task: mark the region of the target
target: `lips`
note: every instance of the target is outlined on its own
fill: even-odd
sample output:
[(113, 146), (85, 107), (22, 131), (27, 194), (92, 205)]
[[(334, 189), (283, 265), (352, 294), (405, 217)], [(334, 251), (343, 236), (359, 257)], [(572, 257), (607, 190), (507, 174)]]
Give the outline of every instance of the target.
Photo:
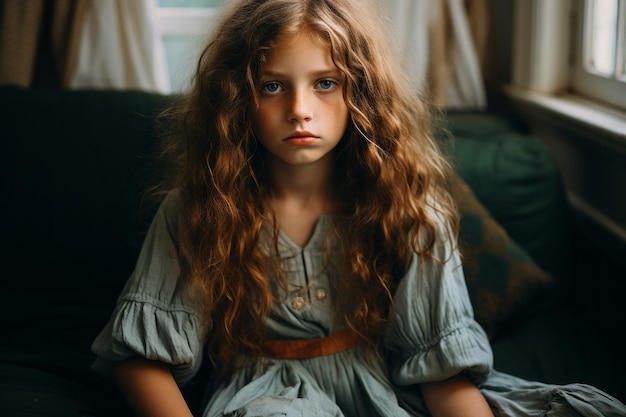
[(313, 143), (319, 139), (319, 137), (310, 132), (306, 131), (296, 131), (284, 140), (286, 142), (292, 145), (301, 146), (309, 145)]

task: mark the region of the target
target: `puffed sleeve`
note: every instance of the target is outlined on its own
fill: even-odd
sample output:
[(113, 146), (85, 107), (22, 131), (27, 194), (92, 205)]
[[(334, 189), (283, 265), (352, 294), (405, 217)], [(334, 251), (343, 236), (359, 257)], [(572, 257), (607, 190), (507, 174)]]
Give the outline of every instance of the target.
[(167, 196), (159, 208), (147, 234), (134, 270), (118, 299), (117, 304), (108, 323), (92, 343), (92, 350), (97, 356), (92, 369), (105, 376), (110, 375), (114, 362), (137, 356), (152, 360), (157, 360), (171, 365), (172, 373), (179, 384), (183, 385), (190, 380), (200, 367), (203, 347), (200, 330), (199, 309), (187, 296), (179, 278), (179, 268), (177, 254), (179, 202), (180, 198), (179, 193), (175, 191)]
[(385, 346), (392, 354), (394, 361), (392, 365), (394, 382), (401, 386), (443, 380), (465, 371), (475, 383), (483, 382), (491, 371), (493, 364), (493, 356), (487, 336), (474, 318), (459, 255), (446, 232), (444, 226), (440, 225), (435, 255), (442, 263), (432, 260), (423, 264), (418, 255), (414, 255), (405, 276), (400, 281), (394, 298), (395, 312), (385, 340)]

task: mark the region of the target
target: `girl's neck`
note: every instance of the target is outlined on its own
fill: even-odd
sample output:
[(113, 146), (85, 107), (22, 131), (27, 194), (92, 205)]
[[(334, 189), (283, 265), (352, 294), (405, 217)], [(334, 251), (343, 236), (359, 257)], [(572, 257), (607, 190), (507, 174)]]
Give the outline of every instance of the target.
[(270, 171), (273, 192), (272, 205), (281, 205), (298, 206), (305, 211), (312, 211), (317, 207), (320, 215), (326, 213), (334, 204), (333, 157), (329, 155), (322, 160), (310, 165), (300, 165), (296, 166), (273, 161)]
[(273, 164), (270, 172), (273, 185), (273, 193), (268, 205), (275, 217), (279, 228), (298, 246), (304, 247), (312, 236), (320, 216), (331, 213), (335, 211), (335, 200), (332, 161), (327, 164), (321, 164), (319, 162), (310, 166), (293, 166), (282, 164)]

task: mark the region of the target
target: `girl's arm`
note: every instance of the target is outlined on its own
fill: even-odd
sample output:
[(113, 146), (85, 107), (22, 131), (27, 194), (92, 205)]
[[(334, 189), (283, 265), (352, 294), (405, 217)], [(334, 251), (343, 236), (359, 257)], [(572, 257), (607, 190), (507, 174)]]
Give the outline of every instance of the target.
[(421, 390), (427, 406), (432, 416), (437, 417), (476, 417), (478, 416), (493, 417), (493, 414), (484, 397), (475, 385), (463, 374), (459, 374), (449, 379), (438, 382), (425, 383), (421, 384)]
[(131, 359), (114, 364), (115, 378), (122, 392), (136, 415), (142, 417), (157, 417), (161, 416), (192, 417), (191, 412), (180, 390), (171, 373), (167, 364), (143, 359)]

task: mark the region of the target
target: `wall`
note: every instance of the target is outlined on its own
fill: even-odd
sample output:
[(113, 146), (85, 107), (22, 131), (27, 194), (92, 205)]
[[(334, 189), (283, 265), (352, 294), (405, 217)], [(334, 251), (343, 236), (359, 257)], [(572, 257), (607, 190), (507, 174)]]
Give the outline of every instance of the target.
[[(532, 134), (545, 143), (560, 166), (574, 213), (575, 225), (582, 238), (608, 256), (610, 262), (615, 262), (618, 268), (626, 268), (626, 128), (620, 131), (620, 126), (612, 130), (597, 125), (602, 115), (590, 115), (589, 123), (545, 105), (546, 100), (542, 98), (537, 99), (534, 95), (508, 90), (508, 94), (503, 94), (504, 86), (510, 85), (513, 71), (512, 62), (514, 15), (513, 1), (490, 0), (492, 18), (491, 37), (496, 40), (492, 48), (496, 56), (492, 60), (497, 69), (488, 71), (492, 108), (496, 111), (504, 111), (522, 118), (527, 124)], [(614, 113), (626, 123), (626, 115)]]

